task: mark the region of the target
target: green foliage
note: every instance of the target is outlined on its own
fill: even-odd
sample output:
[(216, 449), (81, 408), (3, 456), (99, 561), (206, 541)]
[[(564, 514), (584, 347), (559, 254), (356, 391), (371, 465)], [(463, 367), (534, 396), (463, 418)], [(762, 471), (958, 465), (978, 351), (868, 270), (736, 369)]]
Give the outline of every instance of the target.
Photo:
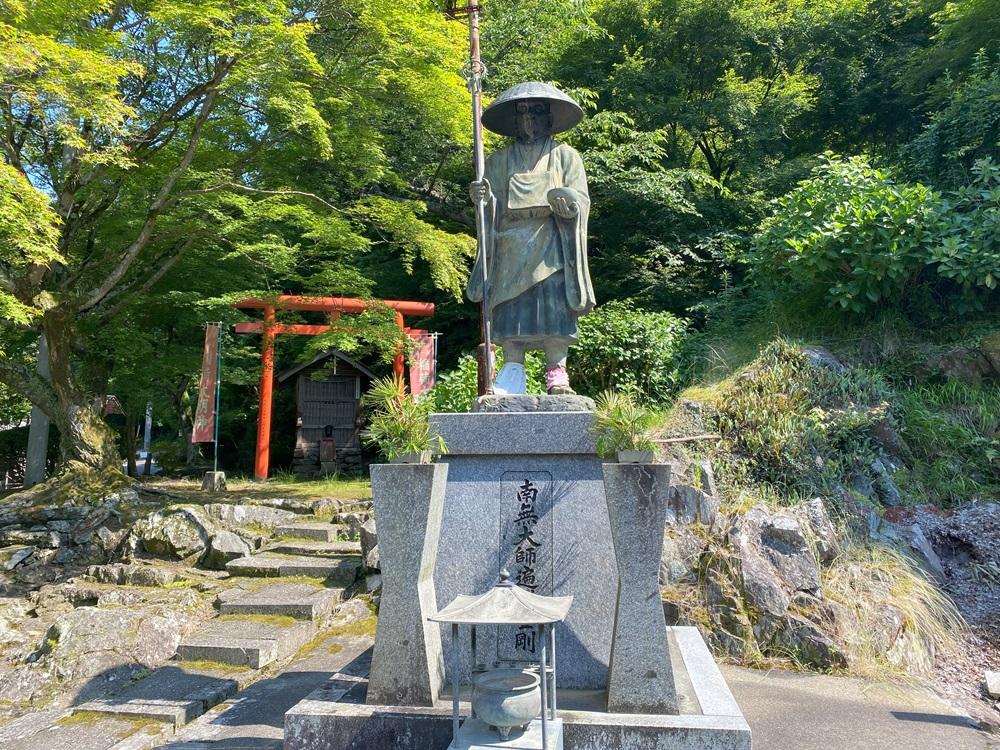
[(759, 358), (736, 377), (719, 399), (713, 419), (723, 439), (722, 448), (732, 454), (731, 468), (745, 480), (769, 483), (788, 493), (828, 489), (836, 485), (848, 486), (850, 476), (857, 471), (864, 472), (883, 453), (871, 436), (872, 426), (892, 419), (890, 408), (891, 391), (877, 373), (856, 369), (842, 369), (819, 362), (813, 362), (807, 350), (784, 339), (777, 339), (762, 350)]
[(595, 400), (594, 419), (592, 429), (597, 436), (597, 452), (601, 458), (613, 458), (618, 451), (653, 451), (657, 447), (649, 432), (658, 418), (655, 412), (639, 403), (631, 391), (606, 390), (600, 393)]
[[(405, 0), (389, 5), (368, 0), (322, 0), (304, 5), (282, 0), (121, 2), (49, 0), (0, 8), (0, 153), (0, 352), (31, 346), (44, 327), (55, 362), (53, 388), (31, 368), (0, 356), (0, 380), (48, 411), (65, 437), (81, 434), (68, 428), (66, 416), (100, 401), (110, 386), (129, 402), (130, 414), (152, 399), (184, 436), (187, 383), (196, 375), (204, 318), (233, 320), (227, 303), (255, 292), (366, 296), (377, 293), (378, 273), (366, 263), (372, 250), (388, 248), (408, 271), (419, 261), (430, 269), (431, 282), (455, 295), (461, 286), (470, 239), (437, 228), (414, 192), (467, 142), (468, 96), (455, 72), (461, 65), (466, 36), (425, 0)], [(378, 347), (386, 337), (378, 319), (366, 336), (358, 319), (353, 335)], [(81, 460), (109, 453), (67, 438), (65, 445)]]
[(761, 279), (773, 274), (822, 291), (829, 305), (859, 313), (879, 305), (903, 303), (909, 295), (929, 289), (948, 295), (951, 306), (957, 313), (980, 307), (983, 293), (997, 287), (1000, 264), (1000, 170), (989, 161), (976, 165), (976, 182), (947, 198), (922, 185), (898, 184), (888, 171), (875, 169), (859, 157), (843, 159), (826, 155), (811, 179), (802, 182), (795, 190), (775, 201), (775, 213), (764, 223), (755, 239), (754, 257)]
[[(432, 411), (461, 413), (468, 412), (477, 395), (477, 362), (474, 354), (469, 353), (462, 356), (453, 370), (439, 373), (434, 387), (426, 398), (433, 404)], [(528, 394), (545, 394), (544, 359), (540, 352), (530, 351), (525, 355), (525, 366)], [(498, 369), (503, 366), (503, 348), (496, 351), (496, 365)]]
[(898, 388), (894, 405), (899, 415), (903, 438), (912, 454), (908, 468), (899, 474), (899, 483), (904, 490), (940, 505), (951, 505), (1000, 492), (1000, 388), (988, 382), (976, 386), (953, 380), (941, 384), (927, 384), (911, 388)]
[(995, 58), (989, 58), (981, 51), (973, 60), (971, 69), (960, 83), (950, 74), (945, 75), (938, 87), (947, 92), (947, 98), (931, 115), (930, 121), (919, 135), (905, 146), (902, 154), (907, 173), (916, 179), (943, 189), (957, 189), (977, 181), (976, 165), (985, 159), (1000, 160), (1000, 75)]
[(996, 34), (997, 0), (962, 0), (958, 2), (944, 2), (937, 0), (930, 3), (917, 3), (911, 11), (912, 15), (918, 18), (930, 12), (929, 20), (933, 23), (929, 30), (930, 42), (913, 51), (903, 70), (902, 83), (911, 91), (922, 91), (926, 86), (931, 93), (931, 105), (939, 101), (941, 91), (947, 96), (953, 85), (953, 78), (963, 78), (965, 73), (973, 67), (978, 56), (985, 55), (993, 59), (1000, 51), (1000, 35)]
[[(37, 268), (62, 259), (58, 251), (59, 218), (49, 204), (48, 196), (33, 187), (23, 175), (7, 164), (0, 162), (0, 267), (8, 277), (26, 278)], [(21, 324), (29, 324), (38, 313), (37, 302), (11, 294), (13, 284), (9, 283), (0, 289), (0, 317)]]
[(457, 299), (461, 298), (467, 278), (464, 261), (475, 256), (475, 240), (463, 234), (451, 234), (437, 229), (419, 218), (426, 210), (424, 204), (414, 201), (402, 203), (390, 200), (370, 198), (357, 209), (380, 230), (385, 232), (401, 250), (404, 267), (412, 273), (414, 260), (419, 256), (428, 264), (432, 280), (437, 288), (448, 291)]
[(362, 398), (362, 406), (368, 413), (368, 428), (362, 434), (363, 440), (368, 444), (377, 446), (381, 454), (389, 461), (408, 453), (419, 453), (429, 449), (443, 454), (447, 448), (441, 438), (431, 432), (428, 420), (432, 403), (429, 399), (417, 403), (408, 391), (402, 379), (396, 376), (376, 380), (370, 389)]
[(629, 302), (611, 302), (597, 308), (579, 321), (580, 342), (571, 348), (568, 364), (572, 386), (581, 394), (594, 396), (606, 389), (630, 390), (643, 402), (654, 403), (667, 401), (681, 388), (690, 376), (698, 355), (697, 338), (688, 327), (688, 322), (667, 312), (648, 312), (637, 309)]
[(513, 85), (530, 80), (549, 80), (555, 62), (564, 49), (576, 39), (600, 32), (589, 23), (588, 3), (577, 0), (536, 0), (530, 4), (516, 0), (491, 0), (482, 22), (481, 47), (488, 73), (486, 84), (489, 90), (498, 93)]

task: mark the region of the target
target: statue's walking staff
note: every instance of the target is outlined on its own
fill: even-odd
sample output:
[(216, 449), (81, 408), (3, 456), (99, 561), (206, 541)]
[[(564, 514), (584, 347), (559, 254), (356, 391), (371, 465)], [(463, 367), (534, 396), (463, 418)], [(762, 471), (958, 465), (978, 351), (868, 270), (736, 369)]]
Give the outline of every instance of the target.
[[(480, 6), (472, 2), (464, 7), (455, 7), (455, 1), (450, 0), (446, 13), (453, 18), (459, 18), (464, 15), (468, 20), (470, 40), (470, 60), (463, 72), (472, 100), (475, 179), (477, 183), (484, 179), (485, 165), (482, 121), (482, 80), (485, 76), (485, 67), (480, 59), (479, 28)], [(488, 197), (484, 196), (475, 202), (477, 253), (482, 274), (481, 327), (482, 344), (478, 348), (478, 395), (493, 394), (493, 353), (491, 338), (485, 208)]]

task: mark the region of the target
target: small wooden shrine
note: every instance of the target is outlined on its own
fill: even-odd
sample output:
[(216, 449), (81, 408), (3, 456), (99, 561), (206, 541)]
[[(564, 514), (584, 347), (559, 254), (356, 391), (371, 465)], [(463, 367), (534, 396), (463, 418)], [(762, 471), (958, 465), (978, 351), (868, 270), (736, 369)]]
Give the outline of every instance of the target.
[(359, 436), (361, 395), (368, 390), (375, 375), (367, 367), (336, 350), (328, 350), (307, 361), (277, 374), (278, 387), (294, 387), (297, 410), (295, 449), (292, 468), (295, 473), (310, 478), (319, 473), (332, 473), (336, 471), (360, 472), (362, 465), (362, 454)]

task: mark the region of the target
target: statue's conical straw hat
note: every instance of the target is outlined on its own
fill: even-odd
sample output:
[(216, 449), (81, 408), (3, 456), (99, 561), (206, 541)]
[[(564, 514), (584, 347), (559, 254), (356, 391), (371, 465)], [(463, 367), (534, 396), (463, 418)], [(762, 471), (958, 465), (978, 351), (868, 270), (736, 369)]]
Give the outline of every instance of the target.
[(583, 112), (580, 106), (566, 94), (551, 85), (540, 82), (526, 82), (514, 86), (505, 91), (484, 110), (481, 119), (483, 126), (491, 131), (505, 136), (516, 137), (515, 118), (517, 102), (527, 100), (549, 100), (553, 122), (551, 134), (568, 131), (577, 125), (583, 118)]

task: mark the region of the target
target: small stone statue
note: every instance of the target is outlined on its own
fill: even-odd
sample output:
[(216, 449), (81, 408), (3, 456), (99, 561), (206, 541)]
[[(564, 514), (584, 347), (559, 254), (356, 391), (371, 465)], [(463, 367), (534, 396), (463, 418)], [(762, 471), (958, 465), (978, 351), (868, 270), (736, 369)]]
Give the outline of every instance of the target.
[[(577, 318), (593, 310), (595, 299), (587, 261), (587, 224), (590, 204), (583, 162), (574, 148), (554, 141), (550, 136), (573, 128), (583, 119), (582, 109), (564, 93), (546, 83), (528, 82), (509, 88), (482, 113), (482, 126), (498, 134), (516, 137), (515, 142), (491, 154), (485, 165), (485, 179), (470, 186), (472, 201), (486, 203), (484, 236), (488, 263), (490, 314), (494, 341), (504, 349), (505, 363), (494, 384), (497, 394), (525, 394), (524, 352), (540, 349), (546, 354), (546, 390), (551, 395), (572, 394), (566, 371), (567, 347), (578, 340)], [(466, 292), (471, 301), (482, 301), (482, 270), (477, 259)]]

